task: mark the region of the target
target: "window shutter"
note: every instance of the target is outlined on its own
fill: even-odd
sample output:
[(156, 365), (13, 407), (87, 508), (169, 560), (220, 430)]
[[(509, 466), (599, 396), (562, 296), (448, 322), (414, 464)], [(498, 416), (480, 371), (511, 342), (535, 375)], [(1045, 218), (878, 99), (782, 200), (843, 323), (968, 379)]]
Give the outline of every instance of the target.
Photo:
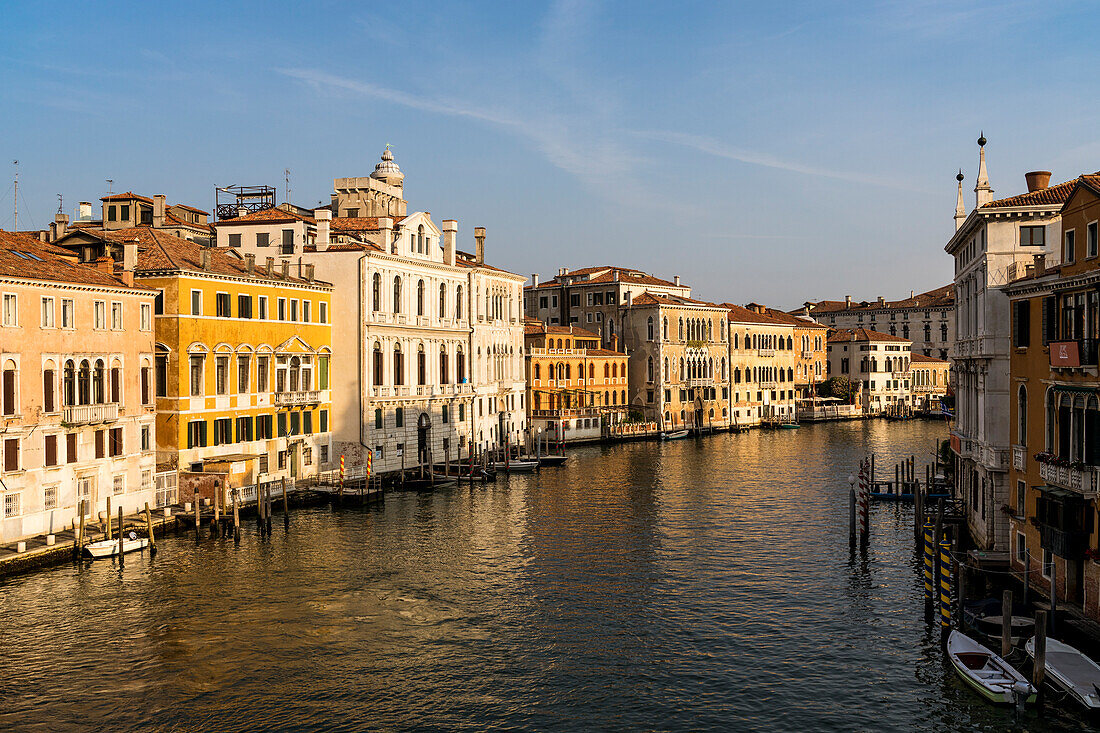
[(95, 458), (103, 458), (105, 453), (104, 438), (104, 430), (96, 430), (94, 435), (95, 437)]
[(4, 442), (4, 470), (9, 471), (13, 471), (18, 469), (18, 451), (19, 443), (17, 439), (6, 439)]
[(3, 414), (8, 415), (15, 414), (16, 409), (15, 400), (15, 371), (10, 369), (3, 372)]
[(1054, 296), (1048, 296), (1043, 298), (1042, 305), (1042, 317), (1043, 345), (1047, 345), (1050, 341), (1054, 340), (1054, 333), (1056, 322), (1056, 316), (1055, 312), (1056, 306), (1056, 301)]
[(149, 404), (150, 400), (149, 387), (149, 367), (142, 367), (140, 374), (140, 382), (141, 400), (142, 404)]
[(120, 369), (114, 366), (111, 370), (111, 401), (116, 403), (120, 401), (120, 373)]
[(67, 460), (68, 463), (75, 463), (77, 460), (77, 434), (73, 433), (66, 434)]
[(47, 413), (53, 413), (55, 409), (54, 397), (55, 381), (54, 370), (48, 369), (43, 371), (43, 399), (44, 411)]
[(45, 466), (53, 466), (57, 465), (57, 437), (54, 435), (49, 435), (45, 437)]
[(1021, 305), (1022, 301), (1017, 301), (1013, 303), (1012, 312), (1012, 346), (1018, 349), (1021, 345), (1020, 335), (1021, 323)]

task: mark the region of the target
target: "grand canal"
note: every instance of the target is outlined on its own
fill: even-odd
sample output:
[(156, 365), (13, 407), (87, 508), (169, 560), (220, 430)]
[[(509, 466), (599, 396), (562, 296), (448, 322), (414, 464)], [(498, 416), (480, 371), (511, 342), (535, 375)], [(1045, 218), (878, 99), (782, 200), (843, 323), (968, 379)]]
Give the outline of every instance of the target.
[[(272, 539), (260, 539), (251, 523), (241, 543), (181, 536), (164, 539), (157, 559), (133, 556), (122, 570), (105, 561), (0, 581), (0, 730), (827, 730), (1006, 730), (1013, 715), (984, 704), (949, 673), (938, 647), (938, 632), (927, 627), (912, 557), (909, 508), (874, 506), (869, 557), (851, 556), (847, 538), (847, 477), (864, 451), (874, 450), (882, 467), (915, 453), (920, 467), (945, 429), (939, 422), (874, 422), (814, 426), (683, 441), (582, 448), (560, 469), (432, 494), (392, 493), (376, 508), (319, 508), (295, 512), (288, 533), (277, 520)], [(1028, 730), (1081, 729), (1084, 723), (1049, 711), (1046, 718), (1024, 717)]]

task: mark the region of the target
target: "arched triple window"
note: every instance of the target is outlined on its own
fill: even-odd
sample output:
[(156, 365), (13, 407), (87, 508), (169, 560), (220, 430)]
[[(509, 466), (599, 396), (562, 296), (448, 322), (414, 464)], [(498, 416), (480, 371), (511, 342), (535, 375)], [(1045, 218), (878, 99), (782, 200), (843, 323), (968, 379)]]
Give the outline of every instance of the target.
[(106, 379), (104, 363), (101, 359), (97, 359), (94, 366), (92, 385), (92, 402), (97, 404), (106, 402), (106, 396), (105, 383)]
[(76, 376), (76, 369), (74, 360), (70, 359), (65, 361), (63, 372), (63, 404), (67, 406), (77, 405)]

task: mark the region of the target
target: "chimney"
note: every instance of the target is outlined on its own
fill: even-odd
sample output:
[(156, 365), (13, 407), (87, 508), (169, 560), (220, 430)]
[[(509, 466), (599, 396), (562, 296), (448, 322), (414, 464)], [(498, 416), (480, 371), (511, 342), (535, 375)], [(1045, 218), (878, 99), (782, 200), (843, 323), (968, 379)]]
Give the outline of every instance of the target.
[(306, 264), (306, 278), (310, 283), (314, 282), (315, 278), (315, 265), (311, 264)]
[(614, 333), (611, 337), (611, 350), (618, 352), (618, 335)]
[(207, 248), (203, 247), (201, 251), (201, 269), (204, 271), (209, 271), (211, 263), (211, 251)]
[(851, 296), (846, 294), (845, 299), (845, 306), (846, 310), (851, 308), (852, 300)]
[(153, 215), (152, 222), (153, 228), (162, 228), (164, 224), (165, 208), (165, 203), (166, 199), (165, 195), (158, 194), (153, 196)]
[(915, 291), (911, 289), (910, 296), (910, 300), (914, 299), (915, 295)]
[(558, 277), (561, 277), (565, 275), (568, 269), (563, 267), (558, 269), (558, 274), (557, 272)]
[(1045, 263), (1045, 254), (1036, 254), (1034, 257), (1034, 273), (1036, 277), (1045, 275), (1046, 270)]
[(479, 265), (484, 264), (484, 255), (485, 227), (474, 227), (474, 234), (476, 242), (476, 247), (475, 262)]
[(326, 251), (330, 243), (330, 224), (332, 216), (331, 210), (327, 208), (320, 208), (313, 211), (316, 222), (316, 233), (315, 244), (317, 252)]
[(138, 250), (138, 242), (135, 240), (124, 241), (122, 246), (123, 252), (123, 258), (122, 263), (124, 272), (132, 272), (137, 268)]
[(1027, 189), (1029, 193), (1036, 191), (1043, 190), (1049, 187), (1049, 182), (1052, 175), (1050, 171), (1032, 171), (1025, 174), (1025, 178)]
[(379, 217), (378, 224), (381, 234), (380, 246), (383, 252), (396, 254), (397, 250), (393, 242), (393, 219), (389, 217)]
[(110, 275), (114, 275), (114, 262), (109, 256), (103, 256), (96, 260), (94, 264), (103, 273)]
[(255, 271), (255, 254), (251, 253), (247, 253), (245, 256), (246, 266), (248, 275), (253, 275)]
[(456, 220), (450, 219), (442, 221), (442, 225), (444, 248), (444, 263), (451, 267), (455, 266), (456, 260), (456, 241), (458, 229), (458, 224)]
[(78, 203), (79, 211), (79, 221), (90, 221), (92, 218), (92, 206), (91, 202), (82, 201)]
[(51, 224), (50, 229), (50, 236), (49, 241), (55, 241), (66, 235), (65, 234), (69, 219), (68, 215), (59, 213), (55, 215), (54, 220)]
[(290, 263), (289, 260), (283, 259), (281, 262), (281, 273), (282, 279), (286, 280), (289, 279), (289, 267)]
[(613, 281), (617, 283), (620, 279), (620, 274), (619, 270), (614, 270), (613, 273)]
[(675, 286), (680, 286), (681, 284), (680, 276), (675, 274), (674, 278), (674, 282)]
[(533, 283), (532, 287), (537, 289), (539, 286), (539, 276), (537, 273), (533, 273), (531, 277)]
[(885, 301), (884, 296), (878, 296), (878, 304), (881, 308), (885, 306)]
[(273, 274), (274, 268), (274, 257), (266, 257), (266, 273), (270, 278)]
[(247, 216), (248, 212), (247, 208), (243, 207), (238, 207), (237, 212), (237, 217), (242, 217)]

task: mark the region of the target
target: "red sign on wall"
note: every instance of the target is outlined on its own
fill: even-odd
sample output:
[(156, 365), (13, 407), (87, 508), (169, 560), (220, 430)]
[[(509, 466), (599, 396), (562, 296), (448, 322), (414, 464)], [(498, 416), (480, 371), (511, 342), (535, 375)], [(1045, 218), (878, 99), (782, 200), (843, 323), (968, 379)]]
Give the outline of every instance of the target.
[(1080, 358), (1079, 345), (1077, 341), (1053, 341), (1049, 343), (1050, 353), (1050, 362), (1051, 366), (1062, 367), (1076, 367), (1080, 366)]

